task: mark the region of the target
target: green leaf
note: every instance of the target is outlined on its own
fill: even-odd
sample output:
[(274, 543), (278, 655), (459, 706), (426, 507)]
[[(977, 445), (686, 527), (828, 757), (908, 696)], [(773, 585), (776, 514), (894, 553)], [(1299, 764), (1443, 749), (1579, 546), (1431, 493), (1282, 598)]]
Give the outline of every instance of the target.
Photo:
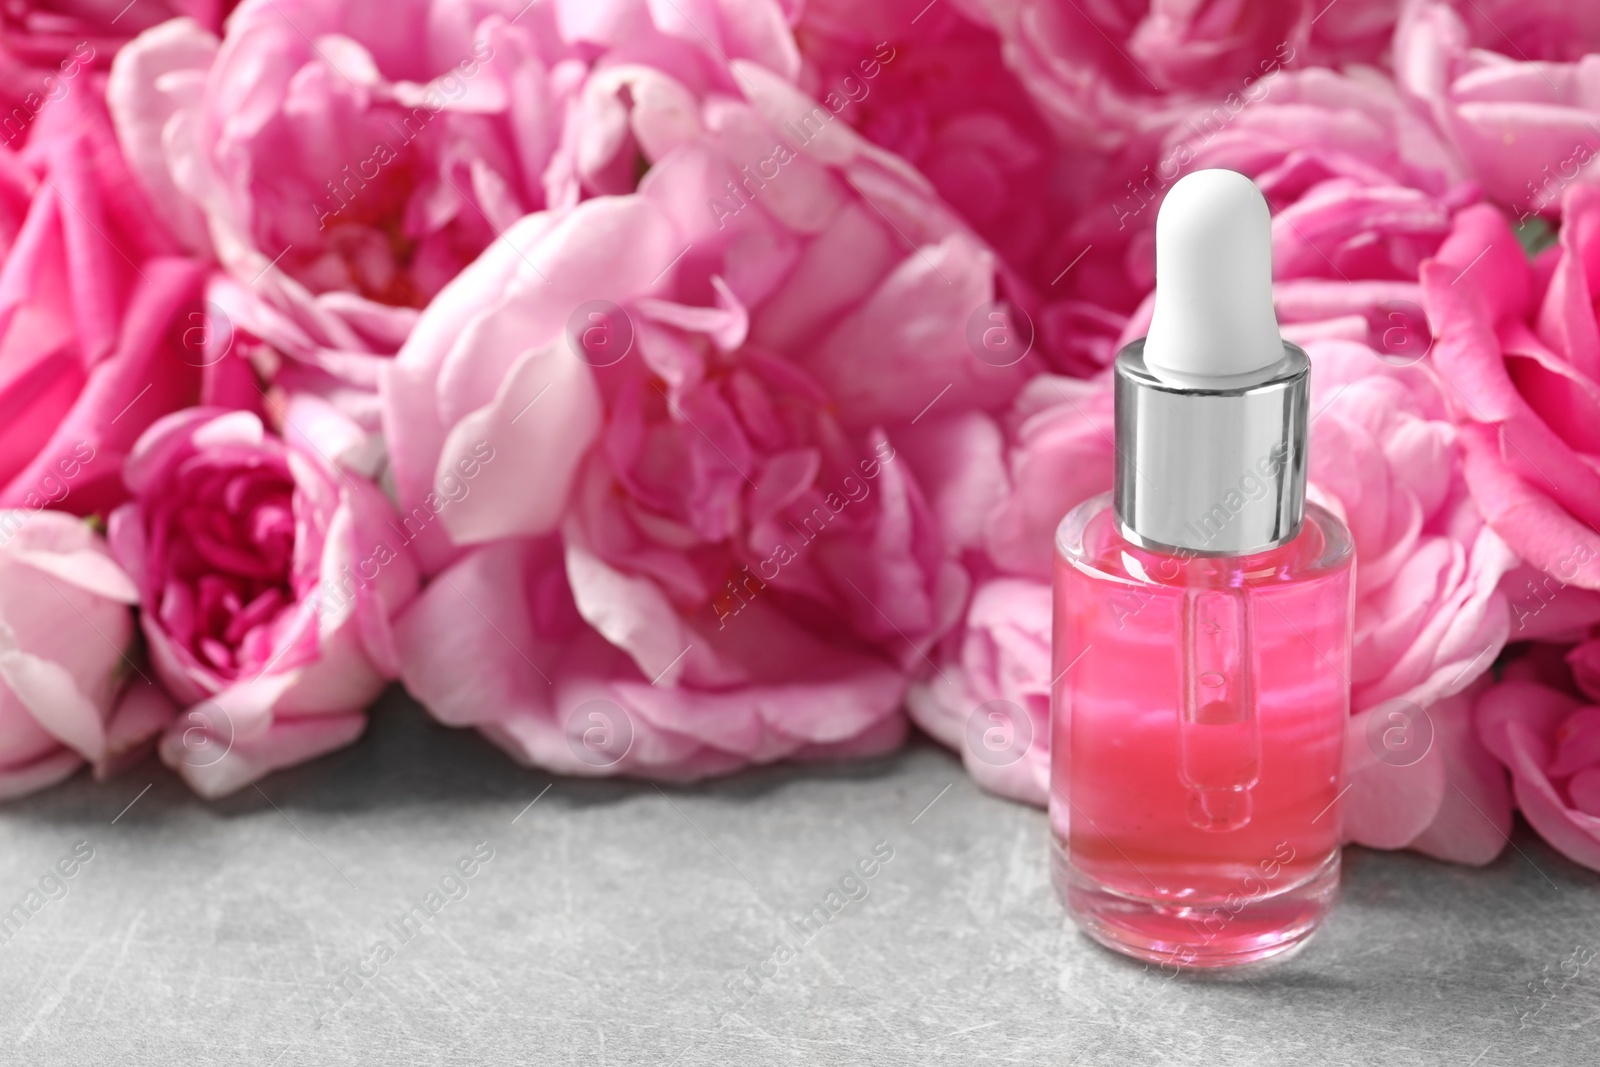
[(1533, 259), (1557, 241), (1557, 232), (1544, 218), (1533, 216), (1516, 226), (1516, 235), (1529, 259)]

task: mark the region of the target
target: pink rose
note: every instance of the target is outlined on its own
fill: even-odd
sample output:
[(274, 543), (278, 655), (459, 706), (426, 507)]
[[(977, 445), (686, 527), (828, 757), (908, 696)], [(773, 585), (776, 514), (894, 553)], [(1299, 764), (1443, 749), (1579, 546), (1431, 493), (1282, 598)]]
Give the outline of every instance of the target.
[(1443, 697), (1425, 709), (1427, 718), (1418, 718), (1414, 705), (1382, 703), (1352, 717), (1347, 737), (1346, 772), (1349, 788), (1343, 799), (1344, 840), (1379, 849), (1409, 849), (1446, 861), (1480, 866), (1491, 862), (1507, 844), (1512, 827), (1511, 798), (1504, 771), (1474, 729), (1474, 704), (1490, 683), (1490, 676), (1480, 673), (1466, 690)]
[(1112, 395), (1108, 377), (1088, 381), (1042, 375), (1031, 380), (1018, 397), (1008, 418), (1008, 479), (996, 506), (987, 512), (982, 545), (988, 557), (1003, 572), (1046, 579), (1051, 575), (1055, 530), (1064, 514), (1083, 500), (1111, 489), (1114, 460)]
[[(1581, 641), (1567, 654), (1567, 661), (1575, 682), (1579, 689), (1591, 699), (1600, 702), (1600, 635)], [(1600, 619), (1600, 612), (1596, 612), (1596, 617)]]
[(1600, 152), (1600, 91), (1595, 90), (1596, 50), (1600, 50), (1600, 13), (1593, 5), (1513, 0), (1482, 0), (1466, 6), (1424, 1), (1410, 6), (1393, 42), (1395, 77), (1401, 88), (1432, 114), (1435, 123), (1493, 199), (1526, 215), (1555, 214), (1563, 192)]
[(902, 738), (905, 680), (963, 605), (968, 584), (952, 553), (973, 540), (999, 474), (999, 439), (985, 410), (1004, 406), (1024, 371), (981, 360), (965, 336), (968, 320), (993, 297), (994, 259), (902, 161), (873, 147), (777, 75), (736, 59), (743, 98), (695, 95), (664, 72), (639, 71), (636, 84), (683, 109), (632, 109), (629, 132), (650, 166), (636, 192), (522, 220), (430, 305), (384, 380), (385, 425), (403, 519), (434, 579), (399, 625), (403, 677), (410, 691), (446, 723), (476, 726), (521, 759), (568, 773), (695, 777), (774, 759), (881, 752)]
[[(1581, 671), (1569, 674), (1550, 658), (1548, 647), (1507, 665), (1504, 680), (1488, 689), (1476, 704), (1477, 727), (1485, 746), (1509, 770), (1517, 808), (1551, 846), (1575, 862), (1600, 871), (1600, 693)], [(1587, 683), (1583, 689), (1573, 687), (1574, 677)]]
[(1287, 66), (1376, 61), (1386, 47), (1398, 5), (1396, 0), (1344, 0), (1332, 6), (1313, 0), (1260, 3), (1253, 0), (1151, 0), (1147, 3), (1087, 4), (1049, 0), (986, 0), (984, 6), (1006, 42), (1008, 59), (1051, 120), (1070, 142), (1110, 149), (1168, 126), (1197, 100), (1247, 93), (1257, 80)]
[(1355, 540), (1358, 568), (1351, 706), (1358, 711), (1401, 699), (1424, 709), (1441, 697), (1459, 692), (1491, 665), (1510, 634), (1510, 617), (1500, 581), (1519, 561), (1479, 514), (1463, 475), (1463, 459), (1449, 415), (1450, 392), (1427, 360), (1396, 366), (1359, 344), (1329, 340), (1310, 346), (1314, 369), (1310, 496), (1343, 519)]
[(0, 507), (65, 510), (84, 515), (107, 509), (124, 499), (120, 464), (141, 432), (159, 416), (197, 400), (203, 383), (229, 371), (238, 361), (201, 351), (186, 332), (199, 307), (201, 271), (173, 254), (177, 248), (131, 184), (102, 103), (91, 93), (76, 93), (51, 104), (29, 127), (17, 151), (0, 146), (0, 447)]
[[(1188, 105), (1155, 145), (1110, 168), (1101, 180), (1102, 197), (1076, 221), (1066, 243), (1083, 252), (1083, 260), (1050, 289), (1062, 308), (1096, 306), (1104, 309), (1098, 318), (1075, 311), (1066, 322), (1077, 329), (1087, 371), (1108, 363), (1122, 343), (1145, 332), (1153, 304), (1155, 219), (1166, 190), (1184, 174), (1213, 166), (1236, 170), (1254, 179), (1272, 207), (1276, 307), (1287, 337), (1303, 344), (1320, 337), (1356, 340), (1397, 358), (1423, 354), (1431, 341), (1417, 278), (1420, 264), (1439, 249), (1455, 213), (1479, 195), (1431, 129), (1385, 79), (1368, 70), (1341, 74), (1320, 68), (1301, 71), (1278, 70), (1260, 78), (1246, 95)], [(1042, 321), (1046, 337), (1057, 331), (1055, 313), (1047, 310)]]
[(1005, 417), (1006, 467), (993, 472), (990, 501), (971, 499), (969, 506), (979, 519), (976, 535), (962, 541), (977, 554), (968, 564), (984, 580), (975, 590), (960, 627), (940, 645), (941, 669), (914, 683), (907, 698), (909, 715), (925, 732), (960, 752), (968, 772), (988, 790), (1038, 806), (1045, 803), (1049, 781), (1050, 577), (1055, 528), (1064, 514), (1083, 500), (1111, 489), (1114, 447), (1110, 383), (1039, 374), (1028, 382)]
[(912, 685), (907, 699), (911, 720), (940, 742), (959, 752), (967, 772), (985, 789), (1024, 803), (1045, 806), (1050, 785), (1051, 588), (1047, 582), (1001, 576), (977, 587), (949, 654), (940, 657), (939, 670)]
[[(782, 62), (787, 30), (768, 3), (737, 4), (720, 22), (698, 7), (694, 22), (643, 0), (573, 0), (529, 5), (522, 0), (431, 1), (374, 6), (330, 0), (246, 0), (229, 20), (222, 40), (193, 20), (172, 20), (141, 35), (116, 58), (109, 91), (121, 137), (137, 175), (192, 249), (215, 256), (231, 279), (212, 294), (227, 321), (291, 359), (276, 375), (280, 386), (326, 395), (374, 430), (377, 368), (404, 342), (421, 308), (502, 232), (527, 213), (632, 186), (632, 152), (625, 151), (627, 62), (654, 61), (694, 84), (732, 88), (716, 42), (708, 46), (696, 29), (717, 33), (721, 51)], [(582, 111), (582, 101), (610, 94), (611, 108), (601, 115)], [(635, 106), (670, 111), (675, 102), (640, 94)]]
[(100, 93), (100, 87), (86, 88), (87, 72), (104, 68), (123, 44), (137, 34), (161, 22), (180, 15), (191, 17), (212, 28), (219, 26), (224, 8), (233, 6), (226, 0), (141, 0), (136, 5), (125, 0), (11, 0), (0, 19), (0, 104), (6, 110), (0, 124), (8, 141), (14, 139), (39, 111), (72, 90)]
[[(1001, 255), (1005, 293), (1015, 305), (1037, 318), (1044, 295), (1083, 249), (1083, 242), (1071, 243), (1069, 227), (1079, 213), (1100, 205), (1092, 200), (1091, 160), (1066, 160), (1023, 85), (1005, 64), (1000, 37), (945, 3), (924, 11), (926, 3), (861, 4), (831, 2), (806, 4), (796, 34), (802, 45), (801, 85), (874, 143), (902, 157), (926, 175), (939, 194)], [(1069, 328), (1044, 330), (1040, 322), (1036, 342), (1053, 366), (1072, 365), (1076, 334)], [(1069, 304), (1053, 311), (1052, 326), (1070, 322), (1075, 314), (1095, 315), (1095, 309)], [(1029, 320), (1018, 327), (1032, 334), (1037, 325)]]
[(52, 511), (0, 510), (0, 799), (18, 796), (60, 781), (88, 761), (100, 777), (138, 756), (170, 718), (170, 709), (142, 683), (124, 687), (124, 678), (136, 669), (127, 657), (135, 630), (130, 606), (137, 598), (132, 582), (107, 554), (103, 540), (79, 519)]
[(1567, 193), (1559, 245), (1546, 251), (1536, 267), (1530, 265), (1505, 218), (1488, 205), (1469, 209), (1457, 218), (1454, 233), (1422, 274), (1429, 316), (1438, 335), (1432, 351), (1462, 426), (1467, 482), (1486, 520), (1524, 560), (1540, 568), (1559, 585), (1600, 590), (1600, 469), (1600, 436), (1600, 342), (1593, 299), (1600, 290), (1600, 273), (1591, 264), (1600, 244), (1600, 191), (1576, 186)]
[(1510, 615), (1500, 583), (1518, 560), (1481, 517), (1465, 484), (1462, 456), (1449, 415), (1448, 390), (1427, 360), (1395, 366), (1358, 343), (1327, 340), (1310, 345), (1314, 371), (1310, 496), (1345, 520), (1355, 541), (1357, 558), (1350, 730), (1346, 748), (1345, 839), (1377, 848), (1410, 847), (1450, 861), (1482, 864), (1499, 854), (1510, 826), (1509, 801), (1500, 771), (1481, 749), (1471, 728), (1472, 699), (1462, 694), (1489, 670), (1510, 635)]
[(111, 515), (109, 537), (113, 553), (132, 577), (142, 604), (141, 621), (155, 674), (185, 711), (162, 740), (161, 757), (205, 797), (225, 796), (271, 771), (346, 745), (362, 732), (365, 708), (397, 671), (389, 618), (409, 601), (418, 585), (415, 565), (395, 525), (393, 509), (375, 486), (330, 466), (305, 429), (285, 441), (268, 434), (254, 413), (195, 407), (160, 420), (140, 439), (124, 470), (132, 501)]
[[(1348, 839), (1379, 847), (1410, 847), (1460, 862), (1485, 863), (1499, 851), (1511, 815), (1502, 775), (1471, 733), (1471, 699), (1460, 695), (1493, 664), (1511, 629), (1501, 582), (1518, 560), (1481, 518), (1468, 491), (1443, 386), (1427, 363), (1383, 358), (1356, 341), (1325, 340), (1311, 343), (1314, 375), (1311, 494), (1350, 525), (1358, 556), (1346, 834)], [(1008, 426), (1010, 482), (985, 527), (986, 558), (1006, 574), (978, 586), (961, 629), (942, 644), (938, 672), (913, 686), (909, 708), (916, 723), (960, 752), (978, 782), (1007, 796), (1043, 805), (1048, 787), (1048, 693), (1051, 680), (1049, 582), (1054, 530), (1065, 510), (1110, 487), (1112, 459), (1109, 381), (1082, 382), (1037, 378), (1022, 392)], [(1469, 795), (1485, 814), (1468, 819), (1462, 797)]]

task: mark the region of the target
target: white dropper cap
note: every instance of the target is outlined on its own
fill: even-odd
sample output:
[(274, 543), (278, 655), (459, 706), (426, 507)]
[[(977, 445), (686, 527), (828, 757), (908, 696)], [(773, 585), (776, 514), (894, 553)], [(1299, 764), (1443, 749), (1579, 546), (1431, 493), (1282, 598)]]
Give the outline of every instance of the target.
[(1184, 176), (1168, 192), (1160, 208), (1156, 228), (1157, 287), (1153, 316), (1144, 347), (1144, 360), (1157, 375), (1167, 372), (1188, 377), (1219, 377), (1245, 375), (1273, 365), (1285, 357), (1274, 309), (1272, 291), (1270, 212), (1263, 196), (1247, 176), (1226, 169), (1205, 169)]

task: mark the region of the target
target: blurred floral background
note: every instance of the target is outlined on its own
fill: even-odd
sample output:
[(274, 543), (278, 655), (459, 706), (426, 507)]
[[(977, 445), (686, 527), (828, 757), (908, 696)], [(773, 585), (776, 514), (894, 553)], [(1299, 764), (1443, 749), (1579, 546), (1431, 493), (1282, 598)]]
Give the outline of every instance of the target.
[(861, 757), (895, 749), (914, 725), (955, 750), (985, 788), (1033, 805), (1046, 798), (1051, 535), (1064, 512), (1111, 484), (1109, 360), (1149, 322), (1155, 211), (1170, 184), (1196, 167), (1230, 167), (1255, 179), (1272, 207), (1278, 318), (1314, 360), (1311, 492), (1355, 533), (1359, 581), (1345, 820), (1349, 840), (1482, 865), (1505, 847), (1514, 808), (1561, 853), (1600, 870), (1600, 8), (1542, 0), (244, 0), (16, 0), (0, 6), (0, 748), (0, 798), (49, 787), (86, 766), (104, 777), (154, 753), (209, 798), (354, 741), (378, 692), (398, 681), (443, 724), (475, 728), (517, 760), (561, 773), (689, 780), (779, 760)]

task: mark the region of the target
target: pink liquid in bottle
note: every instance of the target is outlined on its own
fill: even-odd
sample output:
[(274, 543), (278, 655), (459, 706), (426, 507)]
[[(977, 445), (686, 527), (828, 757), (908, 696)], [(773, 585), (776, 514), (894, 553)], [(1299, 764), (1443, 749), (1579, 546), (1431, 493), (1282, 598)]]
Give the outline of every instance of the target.
[(1119, 951), (1170, 966), (1219, 966), (1264, 958), (1294, 947), (1314, 929), (1332, 902), (1338, 884), (1342, 750), (1347, 717), (1353, 554), (1349, 534), (1336, 517), (1310, 504), (1297, 537), (1275, 548), (1238, 557), (1152, 551), (1132, 545), (1119, 531), (1110, 493), (1083, 503), (1065, 518), (1057, 531), (1054, 598), (1051, 824), (1054, 885), (1072, 915), (1090, 936)]

